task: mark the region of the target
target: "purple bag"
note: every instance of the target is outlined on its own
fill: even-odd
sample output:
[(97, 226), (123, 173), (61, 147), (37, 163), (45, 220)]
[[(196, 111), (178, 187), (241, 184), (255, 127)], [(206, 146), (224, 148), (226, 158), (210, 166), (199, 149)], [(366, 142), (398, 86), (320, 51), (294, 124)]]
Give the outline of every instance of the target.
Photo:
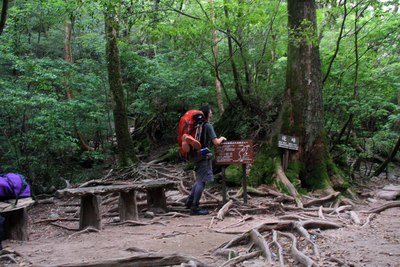
[(16, 199), (16, 205), (19, 198), (29, 197), (31, 196), (31, 192), (30, 187), (25, 178), (23, 175), (15, 173), (7, 173), (5, 174), (1, 174), (0, 177), (0, 200), (12, 199)]

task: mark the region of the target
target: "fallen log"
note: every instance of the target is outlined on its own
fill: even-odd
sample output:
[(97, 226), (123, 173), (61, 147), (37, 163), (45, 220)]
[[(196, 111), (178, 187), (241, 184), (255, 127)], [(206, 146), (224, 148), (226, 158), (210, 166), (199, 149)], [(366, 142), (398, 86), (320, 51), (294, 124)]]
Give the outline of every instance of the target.
[(140, 255), (132, 256), (132, 257), (112, 259), (101, 261), (85, 262), (50, 265), (42, 266), (45, 267), (151, 267), (164, 266), (179, 265), (183, 263), (193, 262), (196, 267), (205, 267), (209, 266), (193, 257), (179, 255), (179, 254), (164, 255), (148, 254), (142, 254)]

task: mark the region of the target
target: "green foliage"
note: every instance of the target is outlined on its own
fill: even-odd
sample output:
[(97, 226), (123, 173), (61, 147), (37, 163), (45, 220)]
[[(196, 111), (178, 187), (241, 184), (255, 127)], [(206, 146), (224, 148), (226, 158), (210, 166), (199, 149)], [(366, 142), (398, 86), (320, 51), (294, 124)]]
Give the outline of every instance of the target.
[[(0, 127), (1, 171), (20, 171), (33, 180), (35, 188), (40, 191), (54, 185), (63, 186), (61, 178), (77, 182), (96, 177), (102, 170), (101, 162), (110, 162), (114, 156), (112, 101), (107, 85), (104, 30), (104, 11), (108, 8), (116, 12), (121, 26), (118, 41), (126, 105), (133, 127), (142, 133), (134, 136), (137, 153), (149, 153), (154, 147), (151, 132), (157, 128), (163, 135), (158, 141), (174, 145), (163, 157), (163, 161), (177, 159), (176, 130), (179, 118), (187, 109), (200, 107), (203, 103), (211, 103), (216, 110), (214, 56), (212, 48), (212, 31), (216, 28), (219, 73), (224, 85), (223, 96), (226, 112), (220, 121), (215, 120), (217, 131), (231, 139), (247, 139), (256, 133), (267, 141), (284, 95), (288, 37), (286, 1), (214, 1), (214, 20), (210, 17), (211, 7), (207, 1), (190, 1), (181, 6), (179, 1), (159, 1), (159, 12), (152, 1), (142, 1), (139, 6), (136, 2), (35, 0), (31, 1), (15, 1), (10, 4), (6, 27), (0, 38)], [(359, 18), (358, 45), (359, 59), (356, 88), (354, 37), (355, 8), (350, 8), (338, 53), (324, 87), (325, 120), (328, 137), (332, 142), (334, 159), (342, 169), (348, 169), (349, 162), (358, 156), (370, 158), (377, 154), (387, 157), (399, 135), (400, 116), (398, 99), (400, 79), (400, 65), (398, 46), (400, 19), (388, 2), (360, 2), (358, 10), (365, 10)], [(325, 72), (336, 47), (336, 42), (343, 17), (343, 5), (321, 9), (317, 17), (321, 34), (318, 42)], [(256, 156), (249, 178), (251, 184), (270, 183), (280, 156), (276, 148), (264, 146)], [(237, 68), (240, 88), (251, 105), (267, 111), (260, 115), (254, 115), (237, 101), (231, 59)], [(74, 32), (71, 40), (75, 62), (71, 64), (64, 61), (64, 25), (74, 17)], [(297, 39), (317, 43), (312, 37), (314, 30), (310, 22), (304, 21), (300, 30), (290, 33)], [(76, 130), (100, 150), (85, 152), (81, 149), (76, 134)], [(336, 144), (336, 139), (349, 115), (353, 115), (351, 134), (345, 133)], [(288, 177), (294, 184), (300, 167), (293, 163), (288, 170)], [(236, 165), (228, 171), (235, 181), (241, 174)], [(228, 29), (233, 41), (233, 55), (228, 54)], [(334, 173), (340, 173), (328, 161), (325, 166)], [(66, 96), (69, 91), (73, 97), (68, 100)]]
[(291, 161), (288, 165), (288, 167), (285, 173), (290, 182), (295, 186), (297, 190), (300, 190), (301, 188), (301, 182), (299, 178), (299, 174), (301, 170), (303, 167), (300, 161)]
[(280, 160), (278, 155), (276, 149), (274, 149), (269, 146), (265, 145), (261, 149), (258, 153), (251, 167), (249, 178), (249, 185), (257, 186), (264, 183), (269, 184), (273, 181), (273, 176), (276, 170), (277, 164), (280, 164)]
[(228, 165), (228, 166), (225, 170), (225, 179), (227, 183), (232, 184), (238, 186), (240, 186), (242, 181), (243, 173), (242, 165), (238, 164), (231, 164), (233, 165)]

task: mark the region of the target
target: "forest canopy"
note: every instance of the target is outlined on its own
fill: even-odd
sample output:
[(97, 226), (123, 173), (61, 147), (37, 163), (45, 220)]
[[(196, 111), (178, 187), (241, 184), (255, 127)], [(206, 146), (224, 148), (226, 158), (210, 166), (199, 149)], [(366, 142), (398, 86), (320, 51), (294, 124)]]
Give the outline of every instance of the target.
[[(160, 146), (167, 146), (178, 157), (176, 136), (179, 117), (187, 110), (209, 102), (216, 111), (216, 129), (231, 139), (252, 138), (262, 147), (277, 130), (274, 126), (284, 102), (287, 83), (288, 43), (304, 39), (320, 50), (323, 124), (329, 151), (333, 161), (350, 177), (352, 172), (364, 164), (364, 176), (372, 176), (377, 168), (367, 162), (383, 163), (390, 157), (386, 169), (399, 162), (398, 144), (400, 135), (400, 71), (399, 40), (400, 17), (398, 1), (349, 0), (329, 1), (316, 1), (316, 32), (308, 19), (301, 22), (301, 30), (288, 28), (288, 1), (275, 0), (235, 1), (220, 0), (198, 1), (179, 0), (125, 1), (80, 0), (16, 1), (3, 0), (0, 28), (0, 128), (0, 164), (2, 172), (19, 172), (25, 174), (38, 192), (46, 191), (51, 185), (60, 186), (66, 181), (77, 182), (99, 177), (103, 170), (116, 164), (121, 147), (117, 146), (114, 86), (120, 84), (123, 100), (121, 107), (126, 114), (133, 152), (139, 158)], [(109, 73), (119, 67), (120, 77), (113, 81)], [(110, 57), (110, 50), (118, 53), (116, 58)]]

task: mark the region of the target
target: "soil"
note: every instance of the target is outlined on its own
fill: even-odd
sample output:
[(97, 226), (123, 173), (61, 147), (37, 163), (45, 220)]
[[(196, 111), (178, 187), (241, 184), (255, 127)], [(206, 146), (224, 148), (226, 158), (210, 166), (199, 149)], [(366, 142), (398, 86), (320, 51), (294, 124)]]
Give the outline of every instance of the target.
[[(30, 224), (29, 231), (29, 241), (21, 241), (9, 240), (3, 241), (4, 248), (10, 252), (16, 263), (6, 259), (0, 262), (4, 266), (61, 266), (67, 264), (74, 266), (85, 263), (96, 262), (131, 257), (135, 255), (167, 255), (176, 254), (194, 258), (208, 266), (222, 266), (227, 258), (213, 253), (218, 247), (245, 232), (263, 223), (278, 221), (283, 212), (279, 209), (270, 208), (265, 212), (254, 212), (254, 207), (266, 207), (277, 199), (273, 197), (249, 195), (248, 204), (244, 205), (240, 197), (231, 212), (227, 213), (223, 220), (215, 219), (219, 208), (210, 206), (210, 214), (203, 216), (190, 216), (184, 205), (171, 207), (173, 213), (156, 214), (154, 218), (146, 218), (145, 209), (141, 209), (139, 221), (149, 223), (148, 225), (136, 226), (114, 224), (118, 219), (112, 211), (112, 204), (103, 207), (103, 227), (102, 231), (82, 232), (77, 231), (79, 224), (78, 199), (58, 199), (50, 198), (34, 206), (28, 210)], [(394, 207), (373, 215), (364, 212), (389, 202), (376, 197), (376, 192), (386, 184), (400, 185), (400, 172), (391, 175), (390, 180), (384, 175), (372, 179), (358, 188), (359, 197), (352, 209), (360, 217), (360, 223), (356, 224), (350, 220), (349, 212), (344, 212), (328, 216), (341, 224), (340, 228), (327, 230), (313, 229), (309, 231), (320, 252), (319, 257), (309, 256), (320, 266), (366, 266), (371, 267), (400, 266), (400, 207)], [(279, 266), (276, 255), (277, 251), (272, 250), (274, 263), (269, 265), (259, 256), (231, 266)], [(303, 266), (291, 257), (288, 248), (288, 240), (281, 239), (284, 251), (285, 266)], [(177, 191), (167, 191), (168, 203), (182, 201), (183, 194)], [(246, 245), (233, 247), (240, 255), (253, 247)], [(265, 240), (271, 242), (271, 234), (264, 231)], [(298, 215), (302, 212), (294, 209), (291, 214)], [(309, 254), (307, 248), (303, 246), (305, 253)], [(179, 266), (195, 266), (183, 264)], [(207, 188), (211, 192), (213, 188)], [(248, 209), (248, 213), (243, 212)]]

